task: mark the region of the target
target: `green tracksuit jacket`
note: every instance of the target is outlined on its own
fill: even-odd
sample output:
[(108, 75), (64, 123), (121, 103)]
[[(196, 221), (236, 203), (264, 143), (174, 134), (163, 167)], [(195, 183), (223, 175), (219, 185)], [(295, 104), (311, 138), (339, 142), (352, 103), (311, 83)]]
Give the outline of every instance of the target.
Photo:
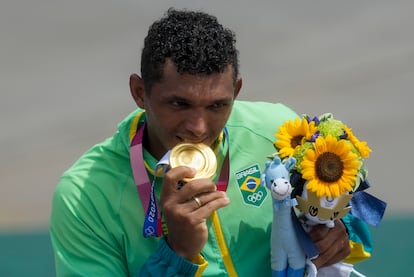
[[(208, 222), (209, 238), (198, 259), (191, 263), (175, 254), (168, 246), (163, 238), (144, 238), (142, 234), (144, 212), (131, 169), (129, 152), (131, 139), (137, 128), (145, 119), (145, 111), (137, 109), (119, 124), (117, 132), (111, 137), (92, 147), (68, 170), (62, 175), (53, 198), (50, 226), (50, 232), (55, 256), (57, 276), (210, 276), (271, 276), (270, 261), (270, 242), (271, 224), (273, 216), (271, 195), (260, 185), (260, 175), (268, 156), (275, 152), (273, 144), (275, 139), (274, 135), (280, 125), (298, 115), (282, 104), (236, 101), (226, 126), (229, 135), (226, 141), (219, 146), (217, 157), (219, 165), (223, 160), (226, 152), (229, 148), (230, 162), (230, 172), (227, 193), (231, 201), (229, 205), (219, 210)], [(371, 239), (365, 224), (349, 215), (343, 220), (347, 226), (351, 242), (352, 252), (347, 261), (354, 262), (370, 257)], [(157, 161), (144, 149), (144, 159), (151, 180)], [(161, 190), (161, 179), (157, 178), (155, 189), (157, 197)]]

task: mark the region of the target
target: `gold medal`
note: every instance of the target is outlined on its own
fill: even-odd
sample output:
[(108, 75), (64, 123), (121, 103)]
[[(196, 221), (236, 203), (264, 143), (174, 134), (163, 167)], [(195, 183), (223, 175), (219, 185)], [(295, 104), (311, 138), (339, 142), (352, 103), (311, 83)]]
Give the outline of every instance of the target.
[(179, 166), (186, 166), (191, 167), (196, 169), (196, 175), (192, 178), (184, 178), (183, 181), (186, 182), (190, 181), (194, 179), (205, 178), (211, 178), (215, 174), (217, 167), (217, 162), (216, 157), (213, 151), (210, 147), (206, 145), (201, 143), (197, 144), (186, 143), (182, 143), (177, 145), (171, 150), (169, 160), (171, 168)]

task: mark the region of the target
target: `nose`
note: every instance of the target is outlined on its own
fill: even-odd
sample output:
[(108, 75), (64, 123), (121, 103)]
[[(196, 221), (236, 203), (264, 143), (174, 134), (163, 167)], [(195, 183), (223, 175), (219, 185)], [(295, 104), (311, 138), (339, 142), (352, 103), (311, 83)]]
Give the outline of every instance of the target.
[(208, 126), (207, 122), (207, 118), (205, 114), (201, 112), (194, 112), (196, 113), (189, 114), (186, 123), (186, 130), (190, 132), (193, 137), (199, 138), (204, 137), (207, 132)]

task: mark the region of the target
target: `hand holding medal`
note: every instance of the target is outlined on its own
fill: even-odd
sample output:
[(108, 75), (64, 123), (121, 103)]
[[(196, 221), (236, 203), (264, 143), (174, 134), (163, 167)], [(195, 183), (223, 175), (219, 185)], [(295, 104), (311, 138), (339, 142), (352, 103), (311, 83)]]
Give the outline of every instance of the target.
[(168, 229), (167, 241), (172, 249), (183, 257), (189, 260), (193, 260), (203, 247), (207, 240), (208, 236), (206, 222), (208, 217), (218, 209), (227, 205), (229, 200), (224, 192), (217, 190), (216, 185), (212, 180), (217, 171), (217, 163), (215, 154), (209, 146), (202, 144), (181, 143), (172, 148), (169, 152), (168, 163), (169, 161), (169, 170), (164, 174), (163, 186), (160, 199), (162, 210)]

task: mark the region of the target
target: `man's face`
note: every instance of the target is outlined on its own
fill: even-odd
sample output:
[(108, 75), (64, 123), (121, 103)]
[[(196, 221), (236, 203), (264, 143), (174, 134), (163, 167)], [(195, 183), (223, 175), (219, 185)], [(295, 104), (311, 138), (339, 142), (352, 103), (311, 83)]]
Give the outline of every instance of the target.
[(212, 144), (221, 132), (230, 114), (233, 102), (241, 87), (241, 78), (234, 85), (233, 70), (230, 65), (223, 73), (201, 76), (178, 73), (173, 63), (166, 61), (164, 68), (163, 80), (153, 85), (151, 92), (144, 94), (144, 108), (146, 109), (147, 123), (147, 127), (146, 148), (157, 158), (162, 157), (167, 151), (180, 142), (199, 143)]

